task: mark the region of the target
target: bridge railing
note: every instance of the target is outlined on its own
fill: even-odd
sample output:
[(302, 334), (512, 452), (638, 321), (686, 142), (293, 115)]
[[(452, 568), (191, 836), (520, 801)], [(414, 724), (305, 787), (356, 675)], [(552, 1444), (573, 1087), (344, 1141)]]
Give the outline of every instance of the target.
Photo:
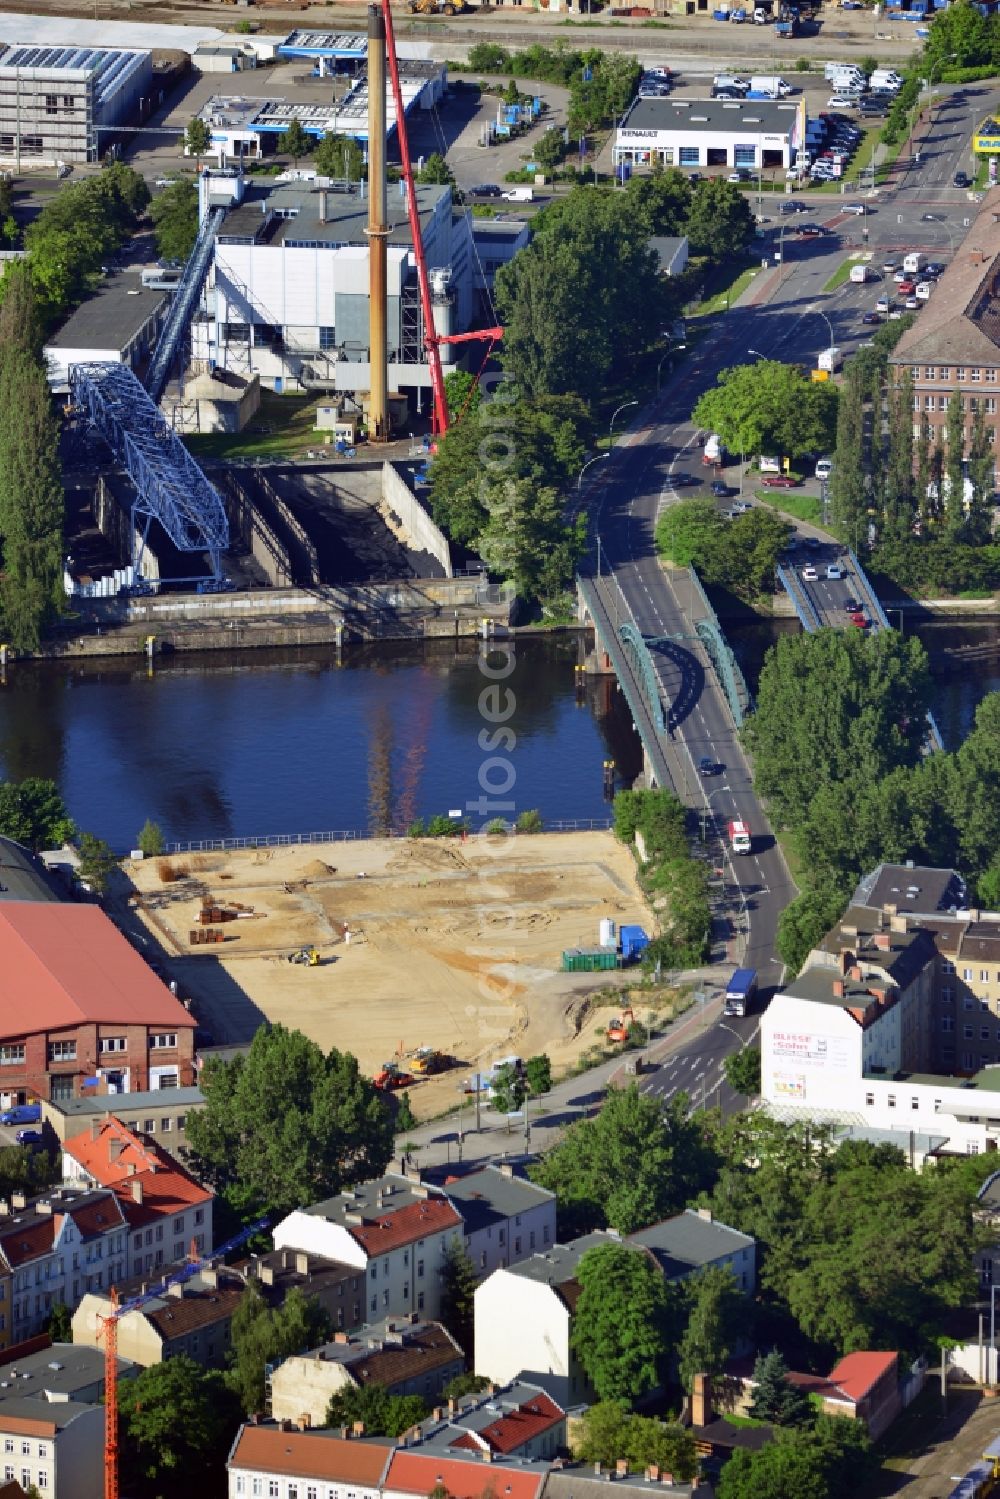
[(791, 601), (804, 630), (808, 633), (816, 633), (821, 627), (819, 617), (809, 597), (798, 586), (796, 577), (780, 564), (777, 568), (778, 579)]
[(703, 613), (702, 618), (692, 623), (710, 658), (737, 727), (741, 727), (747, 713), (752, 710), (753, 703), (752, 696), (739, 665), (694, 567), (688, 569), (692, 586), (700, 601)]
[(861, 589), (869, 604), (871, 616), (876, 620), (881, 628), (888, 630), (890, 627), (888, 619), (873, 587), (862, 565), (852, 548), (848, 548), (848, 555)]

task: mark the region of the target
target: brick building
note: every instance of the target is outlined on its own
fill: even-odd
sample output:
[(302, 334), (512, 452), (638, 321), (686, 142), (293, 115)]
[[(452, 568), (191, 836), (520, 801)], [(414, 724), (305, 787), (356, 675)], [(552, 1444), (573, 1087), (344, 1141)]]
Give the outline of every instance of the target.
[(948, 401), (955, 390), (961, 391), (966, 417), (965, 440), (968, 451), (974, 410), (981, 405), (989, 431), (995, 436), (1000, 415), (1000, 213), (1000, 187), (988, 192), (963, 242), (910, 329), (904, 333), (889, 361), (897, 377), (909, 368), (914, 383), (914, 437), (919, 436), (922, 419), (928, 420), (932, 446), (939, 442), (944, 446)]
[(0, 904), (0, 1107), (36, 1099), (76, 1097), (86, 1086), (108, 1094), (195, 1084), (193, 1019), (97, 906), (24, 901)]

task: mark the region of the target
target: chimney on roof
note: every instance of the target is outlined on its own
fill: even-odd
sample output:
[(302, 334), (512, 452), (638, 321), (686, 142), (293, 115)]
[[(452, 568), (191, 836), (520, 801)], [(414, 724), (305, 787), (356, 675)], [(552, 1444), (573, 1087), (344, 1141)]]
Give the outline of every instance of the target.
[(334, 1341), (336, 1344), (347, 1345), (350, 1341), (350, 1336), (346, 1331), (338, 1330), (335, 1334)]
[(835, 998), (843, 998), (845, 995), (845, 984), (843, 978), (836, 978), (833, 983), (833, 994)]
[(320, 191), (319, 196), (319, 224), (326, 224), (328, 211), (328, 201), (327, 192), (325, 189)]
[(891, 934), (887, 932), (879, 931), (874, 934), (874, 946), (878, 951), (887, 952), (892, 950)]
[(21, 1210), (25, 1209), (27, 1202), (26, 1195), (22, 1192), (13, 1192), (11, 1200), (12, 1206), (15, 1210)]
[(311, 1429), (311, 1414), (307, 1412), (301, 1414), (298, 1420), (298, 1430), (303, 1431)]
[(487, 1446), (481, 1449), (481, 1458), (486, 1463), (491, 1463), (493, 1459), (492, 1449)]
[(453, 1398), (449, 1398), (448, 1403), (448, 1413), (449, 1417), (454, 1416), (456, 1407), (456, 1402)]
[(131, 1193), (134, 1203), (141, 1204), (143, 1200), (143, 1187), (142, 1182), (136, 1179), (131, 1182)]
[(127, 1165), (127, 1176), (131, 1177), (135, 1175), (137, 1171), (136, 1163), (130, 1161)]
[(893, 913), (890, 918), (890, 931), (897, 933), (905, 933), (909, 930), (908, 921), (906, 914), (897, 914)]
[(41, 1215), (51, 1215), (53, 1211), (52, 1201), (44, 1200), (36, 1203), (35, 1208), (36, 1212)]
[(855, 963), (850, 968), (848, 971), (847, 977), (856, 982), (860, 982), (862, 979), (862, 971), (860, 966)]
[(4, 1198), (0, 1198), (0, 1216), (10, 1216), (10, 1204), (8, 1200)]
[(203, 1285), (207, 1289), (218, 1289), (219, 1283), (219, 1271), (218, 1267), (208, 1267), (200, 1272), (200, 1279)]
[(273, 1286), (275, 1282), (274, 1268), (271, 1264), (261, 1263), (259, 1267), (259, 1277), (262, 1283), (266, 1285)]
[(896, 915), (898, 910), (898, 907), (896, 903), (890, 903), (888, 902), (884, 904), (883, 910), (890, 918)]
[(432, 1419), (436, 1422), (442, 1421), (443, 1412), (442, 1407), (438, 1406), (433, 1408), (432, 1413)]
[(648, 1481), (655, 1482), (659, 1479), (659, 1467), (655, 1464), (651, 1464), (646, 1468), (645, 1476)]

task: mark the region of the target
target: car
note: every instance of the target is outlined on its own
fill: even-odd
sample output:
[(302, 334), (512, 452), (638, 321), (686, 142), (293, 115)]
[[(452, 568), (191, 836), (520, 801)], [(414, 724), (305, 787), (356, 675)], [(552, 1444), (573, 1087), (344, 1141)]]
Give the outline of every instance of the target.
[(904, 296), (908, 296), (914, 294), (916, 283), (909, 275), (908, 277), (898, 283), (899, 293)]
[(819, 225), (808, 224), (802, 226), (796, 231), (799, 237), (819, 237), (823, 235), (823, 230)]
[(893, 307), (889, 312), (888, 317), (890, 321), (900, 320), (903, 316), (903, 310), (898, 307)]
[(885, 261), (882, 266), (882, 273), (887, 276), (892, 276), (895, 274), (897, 267), (893, 261)]
[(166, 176), (161, 176), (155, 179), (154, 185), (159, 188), (165, 188), (175, 184), (178, 179), (174, 177)]
[(817, 463), (815, 469), (815, 477), (821, 481), (829, 479), (832, 473), (833, 468), (832, 461), (828, 459), (820, 459)]
[(710, 777), (720, 773), (722, 768), (713, 757), (704, 756), (699, 759), (698, 766), (699, 774), (703, 777)]
[(818, 549), (821, 544), (819, 538), (814, 536), (809, 536), (805, 538), (805, 543), (809, 548)]
[(729, 492), (729, 487), (723, 480), (713, 480), (710, 487), (713, 495), (720, 498), (728, 496)]
[(861, 607), (859, 602), (852, 596), (850, 595), (843, 600), (843, 608), (849, 615), (860, 611)]
[(23, 1128), (16, 1131), (16, 1139), (18, 1144), (23, 1146), (25, 1145), (42, 1144), (44, 1141), (44, 1136), (41, 1130), (33, 1128)]
[(937, 277), (944, 273), (946, 268), (943, 263), (931, 262), (924, 267), (923, 274), (926, 277)]
[(846, 214), (861, 216), (866, 214), (866, 206), (863, 204), (848, 204), (843, 206), (842, 211)]
[(685, 473), (677, 473), (670, 476), (670, 481), (674, 488), (700, 484), (701, 481), (699, 477), (690, 475)]
[(762, 479), (762, 487), (772, 489), (785, 489), (796, 487), (799, 481), (789, 475), (772, 475)]
[(749, 502), (743, 501), (738, 501), (734, 504), (733, 509), (736, 514), (744, 514), (750, 512), (753, 507)]
[(727, 177), (727, 182), (734, 184), (740, 184), (749, 180), (748, 174), (743, 170), (738, 169), (729, 173)]
[(818, 572), (816, 567), (812, 564), (807, 564), (802, 568), (801, 575), (804, 581), (814, 581), (818, 580)]
[(937, 222), (941, 216), (929, 212), (922, 214), (922, 222), (931, 223)]
[(918, 300), (923, 301), (929, 300), (933, 291), (933, 284), (929, 282), (924, 281), (917, 283), (914, 294)]
[(499, 185), (487, 183), (476, 186), (469, 190), (471, 196), (489, 198), (499, 198), (502, 194), (502, 190)]
[(878, 299), (875, 310), (877, 314), (889, 314), (892, 310), (893, 305), (892, 301), (889, 297), (885, 296)]
[(963, 171), (957, 171), (953, 178), (953, 185), (958, 188), (968, 188), (970, 185), (970, 180), (967, 174)]
[(720, 90), (713, 90), (713, 98), (717, 99), (724, 102), (730, 102), (738, 100), (742, 98), (742, 96), (730, 90), (724, 89)]
[(810, 211), (810, 206), (802, 203), (796, 200), (786, 200), (780, 206), (780, 211), (784, 213), (799, 214)]
[(851, 613), (849, 616), (851, 624), (857, 628), (863, 630), (868, 628), (869, 622), (867, 618), (863, 612), (859, 610)]
[(38, 1123), (41, 1118), (41, 1107), (39, 1103), (16, 1105), (0, 1113), (0, 1125), (8, 1126)]
[(841, 567), (835, 563), (830, 563), (826, 569), (826, 579), (830, 581), (838, 581), (842, 579), (843, 575)]
[(863, 314), (862, 323), (867, 326), (876, 325), (881, 325), (883, 321), (882, 313), (878, 311), (870, 311)]
[(906, 297), (904, 305), (906, 310), (909, 311), (917, 310), (921, 307), (921, 302), (915, 295)]

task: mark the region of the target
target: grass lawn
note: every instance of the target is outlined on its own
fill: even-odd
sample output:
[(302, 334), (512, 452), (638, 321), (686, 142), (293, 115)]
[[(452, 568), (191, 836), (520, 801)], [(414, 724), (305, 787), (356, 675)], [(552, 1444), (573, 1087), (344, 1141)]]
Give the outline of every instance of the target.
[(832, 292), (849, 279), (851, 270), (854, 264), (858, 263), (855, 258), (849, 258), (844, 261), (827, 281), (823, 287), (824, 293)]
[(989, 183), (989, 157), (983, 156), (979, 160), (973, 183), (973, 188), (978, 191), (986, 188)]
[(695, 317), (703, 317), (727, 310), (748, 287), (760, 269), (759, 265), (747, 267), (735, 274), (729, 282), (700, 303), (691, 315)]
[(822, 511), (819, 497), (807, 494), (797, 495), (787, 490), (768, 490), (755, 490), (757, 500), (793, 518), (818, 525), (821, 520)]
[(317, 398), (304, 395), (281, 395), (262, 389), (260, 409), (245, 431), (237, 434), (217, 433), (185, 436), (185, 442), (193, 454), (216, 458), (242, 458), (290, 456), (309, 448), (322, 446), (326, 435), (314, 432)]

